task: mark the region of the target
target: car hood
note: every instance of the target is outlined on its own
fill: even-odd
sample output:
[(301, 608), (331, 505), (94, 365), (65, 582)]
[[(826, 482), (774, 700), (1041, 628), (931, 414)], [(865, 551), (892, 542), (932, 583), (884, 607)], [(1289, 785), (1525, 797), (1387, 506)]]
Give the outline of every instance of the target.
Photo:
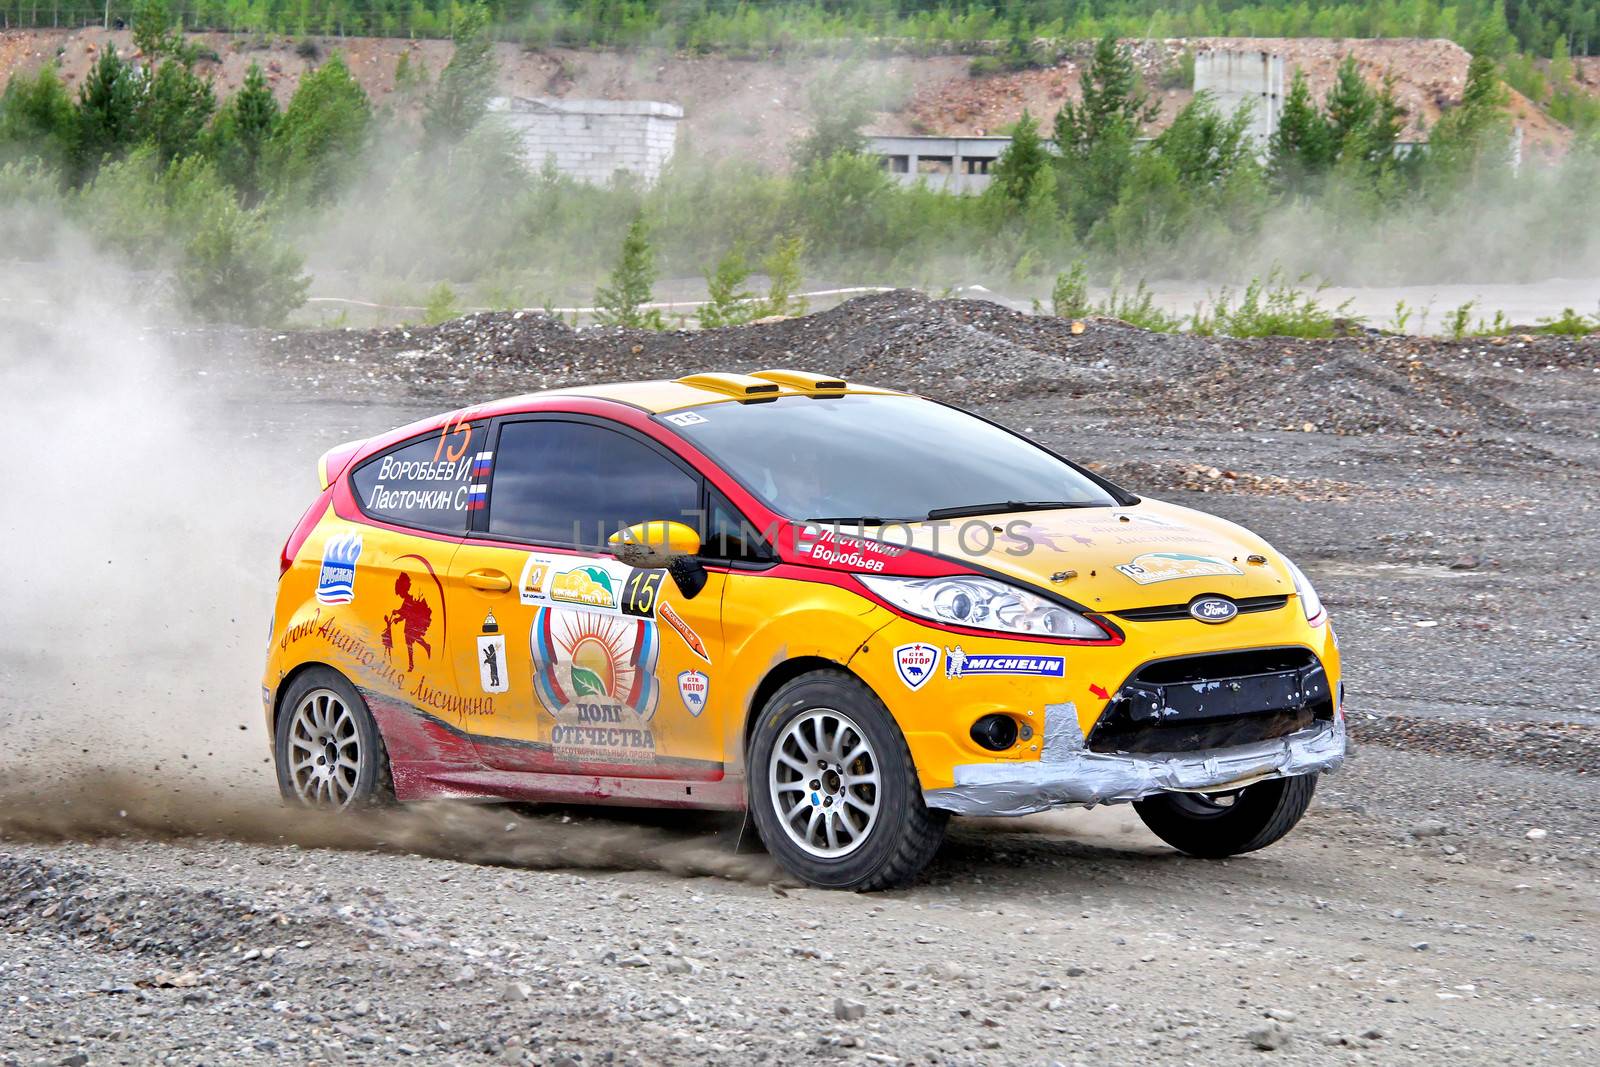
[[(1201, 594), (1221, 594), (1235, 599), (1294, 594), (1293, 581), (1283, 560), (1265, 541), (1237, 524), (1188, 508), (1146, 498), (1134, 506), (1033, 511), (910, 524), (910, 547), (955, 560), (964, 561), (1019, 582), (1047, 589), (1092, 610), (1111, 611), (1185, 603)], [(905, 544), (905, 527), (885, 528), (884, 540)]]

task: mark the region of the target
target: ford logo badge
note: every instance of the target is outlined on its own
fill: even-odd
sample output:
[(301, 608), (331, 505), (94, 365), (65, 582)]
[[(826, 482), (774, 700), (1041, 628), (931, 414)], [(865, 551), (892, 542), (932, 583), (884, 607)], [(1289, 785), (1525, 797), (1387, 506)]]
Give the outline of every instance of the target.
[(1194, 599), (1189, 606), (1189, 614), (1198, 621), (1214, 624), (1222, 623), (1232, 620), (1238, 613), (1238, 606), (1233, 600), (1219, 596), (1205, 596)]

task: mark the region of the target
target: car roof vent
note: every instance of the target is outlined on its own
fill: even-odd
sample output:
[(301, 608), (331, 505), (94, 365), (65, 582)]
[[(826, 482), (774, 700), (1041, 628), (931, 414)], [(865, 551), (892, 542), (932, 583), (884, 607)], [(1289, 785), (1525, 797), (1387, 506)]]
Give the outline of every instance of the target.
[(721, 393), (739, 398), (750, 398), (768, 396), (780, 392), (778, 383), (754, 376), (734, 373), (700, 373), (677, 378), (676, 383)]
[(753, 377), (767, 380), (809, 394), (840, 393), (848, 388), (846, 380), (835, 376), (823, 375), (788, 369), (770, 369), (754, 372)]

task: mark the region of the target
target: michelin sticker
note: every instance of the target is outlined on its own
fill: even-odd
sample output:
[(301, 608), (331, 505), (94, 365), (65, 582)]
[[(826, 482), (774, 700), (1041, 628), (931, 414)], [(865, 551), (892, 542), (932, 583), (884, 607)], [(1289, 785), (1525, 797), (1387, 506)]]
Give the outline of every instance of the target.
[(354, 582), (357, 561), (362, 552), (362, 535), (352, 531), (343, 536), (332, 538), (325, 543), (315, 596), (318, 602), (327, 605), (339, 605), (351, 603), (354, 598)]
[(945, 675), (950, 678), (1003, 675), (1041, 677), (1064, 677), (1064, 658), (1057, 656), (1040, 656), (997, 654), (967, 654), (959, 646), (945, 649)]
[(704, 672), (696, 670), (688, 670), (678, 673), (678, 683), (680, 697), (684, 706), (692, 716), (697, 717), (701, 714), (707, 704), (709, 689), (709, 678)]
[(1242, 574), (1241, 570), (1226, 560), (1211, 556), (1174, 552), (1154, 552), (1140, 555), (1128, 563), (1116, 565), (1115, 570), (1141, 585), (1177, 579)]
[(914, 643), (900, 646), (894, 649), (894, 662), (897, 673), (904, 684), (913, 691), (921, 688), (933, 675), (941, 653), (938, 647), (923, 643)]

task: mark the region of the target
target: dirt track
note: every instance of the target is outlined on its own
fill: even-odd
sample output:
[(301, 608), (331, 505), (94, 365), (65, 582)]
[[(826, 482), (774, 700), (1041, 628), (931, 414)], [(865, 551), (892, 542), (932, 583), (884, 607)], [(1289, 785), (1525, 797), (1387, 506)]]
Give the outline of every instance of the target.
[[(214, 516), (147, 522), (142, 491), (82, 515), (110, 559), (176, 557), (186, 581), (146, 586), (120, 566), (92, 571), (92, 596), (48, 537), (11, 545), (23, 619), (0, 634), (1, 720), (10, 742), (0, 772), (0, 1062), (388, 1061), (532, 1062), (1235, 1063), (1583, 1063), (1600, 1044), (1595, 753), (1600, 749), (1590, 591), (1600, 550), (1600, 340), (1238, 342), (1152, 336), (1104, 322), (1083, 332), (987, 306), (893, 294), (768, 328), (685, 335), (576, 334), (533, 317), (489, 316), (428, 330), (309, 335), (153, 334), (161, 389), (182, 402), (135, 397), (185, 430), (123, 444), (141, 471), (153, 455), (210, 456)], [(925, 883), (904, 893), (848, 897), (784, 885), (735, 820), (448, 807), (345, 830), (273, 808), (254, 680), (276, 546), (310, 491), (311, 462), (328, 445), (456, 404), (557, 383), (773, 364), (815, 367), (958, 400), (1030, 432), (1141, 490), (1245, 521), (1306, 566), (1329, 604), (1346, 651), (1354, 753), (1293, 836), (1269, 851), (1219, 864), (1186, 860), (1155, 843), (1126, 808), (959, 825)], [(134, 468), (78, 469), (70, 473), (107, 493)], [(124, 397), (138, 374), (102, 387)], [(72, 649), (98, 649), (90, 671)]]

